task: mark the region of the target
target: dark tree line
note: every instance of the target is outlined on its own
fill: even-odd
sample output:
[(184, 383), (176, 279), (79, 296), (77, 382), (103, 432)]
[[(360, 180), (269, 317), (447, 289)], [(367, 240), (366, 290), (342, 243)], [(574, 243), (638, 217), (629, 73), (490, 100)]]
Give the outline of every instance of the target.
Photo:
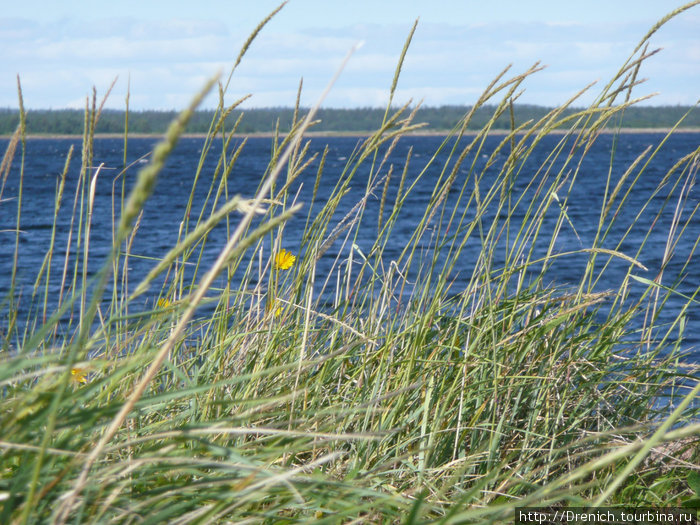
[[(366, 132), (375, 130), (381, 125), (385, 109), (375, 108), (335, 109), (329, 108), (318, 111), (316, 119), (322, 121), (313, 127), (314, 131), (337, 132)], [(27, 133), (32, 134), (56, 134), (79, 135), (83, 132), (85, 116), (82, 110), (28, 110), (26, 117)], [(278, 127), (281, 133), (288, 131), (292, 124), (294, 112), (293, 108), (258, 108), (241, 111), (233, 111), (228, 117), (225, 125), (230, 131), (242, 112), (243, 116), (237, 131), (241, 133), (272, 132)], [(674, 126), (690, 108), (686, 106), (663, 106), (651, 107), (635, 106), (627, 109), (621, 121), (616, 118), (610, 125), (632, 128), (666, 128)], [(469, 111), (470, 107), (462, 106), (421, 107), (414, 121), (428, 124), (427, 130), (440, 131), (453, 129)], [(162, 133), (176, 115), (176, 111), (129, 111), (128, 128), (130, 133)], [(96, 129), (96, 133), (123, 133), (125, 126), (125, 112), (121, 110), (103, 110)], [(513, 111), (516, 125), (529, 120), (539, 120), (551, 109), (533, 105), (515, 105)], [(189, 133), (204, 133), (209, 130), (214, 114), (214, 110), (204, 110), (196, 112), (187, 128)], [(15, 130), (19, 122), (19, 111), (12, 109), (0, 109), (0, 134), (9, 135)], [(478, 109), (470, 119), (469, 129), (481, 129), (492, 117), (495, 107), (487, 106)], [(682, 123), (682, 128), (700, 128), (700, 112), (694, 109)], [(507, 111), (492, 124), (495, 129), (507, 129), (511, 126), (510, 113)], [(564, 114), (570, 114), (577, 110), (569, 109)]]

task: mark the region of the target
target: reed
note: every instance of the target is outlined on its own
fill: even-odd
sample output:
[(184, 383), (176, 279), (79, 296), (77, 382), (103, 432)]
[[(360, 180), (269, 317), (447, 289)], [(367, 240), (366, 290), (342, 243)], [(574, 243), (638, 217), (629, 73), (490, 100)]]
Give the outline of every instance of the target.
[[(639, 258), (649, 233), (630, 252), (633, 224), (611, 249), (608, 236), (659, 147), (646, 150), (616, 180), (611, 167), (593, 241), (573, 252), (588, 259), (576, 286), (563, 288), (546, 282), (546, 268), (566, 262), (553, 246), (561, 228), (578, 228), (566, 209), (586, 155), (603, 129), (639, 100), (632, 94), (651, 31), (588, 109), (572, 110), (582, 92), (538, 121), (512, 125), (493, 152), (484, 148), (496, 118), (508, 114), (537, 65), (511, 77), (503, 70), (412, 181), (407, 177), (412, 151), (401, 166), (390, 166), (388, 156), (402, 137), (421, 127), (412, 108), (388, 105), (382, 125), (349, 155), (326, 202), (315, 199), (321, 180), (329, 176), (324, 158), (314, 157), (304, 136), (315, 116), (296, 107), (292, 133), (273, 138), (270, 161), (255, 192), (232, 196), (229, 186), (235, 164), (247, 154), (245, 141), (235, 148), (225, 118), (240, 102), (224, 103), (231, 76), (219, 88), (219, 104), (199, 159), (193, 159), (193, 185), (176, 244), (143, 275), (129, 274), (133, 236), (159, 173), (202, 97), (218, 82), (214, 78), (172, 125), (127, 196), (123, 179), (136, 168), (126, 162), (127, 133), (124, 137), (124, 165), (109, 174), (92, 167), (93, 131), (102, 106), (87, 102), (79, 183), (70, 203), (62, 190), (74, 153), (70, 150), (56, 193), (52, 238), (35, 283), (26, 318), (20, 319), (13, 285), (23, 260), (15, 256), (10, 296), (2, 301), (4, 328), (0, 353), (0, 523), (395, 523), (496, 523), (511, 520), (515, 507), (553, 504), (674, 506), (693, 495), (685, 479), (699, 461), (698, 368), (684, 363), (680, 342), (690, 308), (697, 308), (699, 290), (681, 295), (666, 264), (698, 210), (687, 198), (700, 164), (700, 148), (682, 159), (658, 183), (671, 188), (665, 204), (675, 210), (662, 265), (665, 277), (650, 278)], [(112, 250), (94, 277), (87, 276), (96, 177), (114, 178)], [(436, 177), (422, 217), (397, 257), (386, 254), (401, 213), (419, 180)], [(25, 130), (23, 123), (10, 143), (0, 168), (4, 183), (18, 148), (21, 174), (25, 171)], [(55, 247), (58, 210), (72, 205), (70, 236), (65, 253)], [(216, 224), (225, 223), (229, 241), (214, 262), (204, 253)], [(595, 284), (612, 264), (628, 268), (618, 289), (600, 292)], [(461, 258), (477, 247), (478, 256), (470, 277), (458, 289), (452, 276)], [(487, 103), (496, 108), (490, 121), (475, 135), (465, 133), (472, 114)], [(285, 222), (304, 213), (302, 243), (292, 247), (285, 240)], [(671, 326), (660, 324), (659, 313), (673, 295), (686, 301)], [(302, 174), (315, 180), (312, 202), (297, 203), (295, 183)], [(531, 153), (556, 131), (558, 139), (546, 159), (532, 170)], [(16, 240), (22, 232), (22, 193), (7, 201), (0, 190), (0, 206), (17, 205)], [(63, 272), (59, 298), (49, 297), (51, 272)], [(362, 170), (370, 174), (361, 196), (348, 190)], [(217, 140), (223, 145), (213, 174), (204, 168)], [(389, 97), (391, 101), (415, 25), (400, 55)], [(195, 187), (210, 181), (205, 201), (194, 200)], [(328, 274), (316, 270), (320, 257), (334, 258)], [(372, 248), (362, 251), (357, 239), (370, 231)], [(513, 181), (527, 177), (526, 192), (516, 194)], [(548, 246), (544, 256), (534, 251), (535, 242)], [(639, 317), (645, 320), (641, 332), (631, 328)], [(475, 161), (483, 154), (489, 156), (484, 169)], [(493, 255), (505, 247), (504, 264)], [(485, 185), (486, 169), (498, 172)], [(365, 212), (377, 205), (376, 221)], [(673, 12), (663, 23), (698, 1)], [(554, 229), (544, 218), (557, 216)]]

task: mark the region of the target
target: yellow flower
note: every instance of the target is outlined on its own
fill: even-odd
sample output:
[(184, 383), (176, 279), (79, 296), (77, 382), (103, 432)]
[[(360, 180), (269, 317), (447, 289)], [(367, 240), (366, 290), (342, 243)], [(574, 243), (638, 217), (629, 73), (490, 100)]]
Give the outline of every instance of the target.
[(167, 308), (172, 303), (166, 298), (159, 298), (157, 302), (157, 306), (160, 308)]
[(274, 313), (274, 317), (278, 317), (282, 314), (284, 310), (283, 306), (284, 306), (279, 300), (275, 300), (274, 305), (269, 303), (267, 304), (265, 309), (266, 313), (268, 313), (272, 310)]
[(74, 367), (76, 368), (71, 368), (71, 378), (73, 382), (78, 383), (86, 384), (88, 382), (86, 377), (88, 372), (82, 368)]
[(282, 248), (275, 258), (275, 263), (278, 268), (283, 270), (287, 270), (291, 268), (294, 264), (296, 260), (296, 256), (295, 256), (290, 252)]

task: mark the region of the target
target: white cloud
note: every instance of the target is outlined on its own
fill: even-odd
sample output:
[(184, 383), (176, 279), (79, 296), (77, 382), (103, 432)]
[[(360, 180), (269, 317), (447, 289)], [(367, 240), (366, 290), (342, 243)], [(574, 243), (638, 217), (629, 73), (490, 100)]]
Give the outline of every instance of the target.
[(588, 61), (592, 60), (597, 61), (608, 59), (614, 56), (615, 47), (615, 43), (611, 42), (576, 42), (572, 44), (576, 48), (577, 52), (576, 57)]
[[(131, 107), (168, 109), (184, 106), (212, 73), (223, 66), (226, 75), (247, 34), (220, 20), (163, 19), (147, 21), (124, 17), (87, 22), (77, 18), (52, 24), (40, 24), (26, 20), (0, 20), (0, 42), (6, 57), (0, 64), (0, 105), (16, 106), (15, 73), (20, 73), (29, 107), (62, 107), (75, 104), (83, 94), (89, 94), (93, 84), (104, 91), (117, 74), (120, 79), (109, 107), (123, 107), (127, 77), (131, 76)], [(529, 22), (525, 23), (419, 24), (404, 64), (396, 95), (431, 105), (471, 103), (503, 67), (512, 62), (514, 75), (540, 60), (549, 66), (547, 70), (527, 80), (521, 101), (551, 105), (562, 102), (594, 79), (605, 81), (618, 69), (647, 29), (638, 23), (611, 22), (603, 24)], [(231, 83), (231, 98), (250, 92), (256, 95), (246, 104), (253, 106), (293, 105), (300, 77), (304, 77), (304, 102), (311, 105), (334, 73), (348, 50), (361, 39), (367, 44), (355, 54), (328, 99), (326, 106), (384, 105), (393, 74), (410, 25), (396, 23), (392, 25), (358, 24), (332, 28), (300, 27), (277, 32), (266, 29), (252, 45)], [(653, 44), (666, 46), (662, 60), (654, 56), (641, 72), (654, 78), (647, 89), (662, 91), (661, 102), (698, 98), (698, 61), (700, 57), (700, 40), (692, 29), (693, 23), (680, 19), (674, 31), (662, 29)]]

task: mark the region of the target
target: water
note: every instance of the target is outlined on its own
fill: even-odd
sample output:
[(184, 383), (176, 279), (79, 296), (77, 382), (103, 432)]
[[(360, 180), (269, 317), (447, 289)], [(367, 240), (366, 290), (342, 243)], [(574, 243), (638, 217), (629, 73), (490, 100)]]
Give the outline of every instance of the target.
[[(19, 323), (26, 315), (34, 281), (50, 241), (56, 188), (70, 144), (75, 145), (75, 157), (68, 172), (63, 205), (57, 217), (56, 245), (49, 296), (58, 294), (79, 169), (79, 139), (29, 139), (27, 144), (19, 244), (18, 284), (14, 296), (19, 298)], [(663, 145), (641, 177), (603, 247), (613, 249), (631, 225), (635, 226), (618, 249), (633, 257), (645, 234), (649, 236), (638, 260), (649, 269), (634, 273), (653, 280), (659, 272), (680, 188), (655, 221), (672, 187), (673, 179), (654, 194), (663, 175), (680, 159), (700, 146), (700, 134), (676, 133)], [(162, 257), (176, 241), (204, 140), (187, 137), (181, 140), (160, 176), (153, 197), (148, 201), (133, 246), (133, 253), (151, 257)], [(601, 135), (582, 161), (579, 176), (569, 196), (567, 213), (573, 227), (564, 222), (553, 251), (559, 253), (591, 246), (595, 235), (615, 138), (611, 135)], [(97, 180), (91, 239), (91, 259), (88, 274), (93, 275), (109, 248), (112, 238), (114, 195), (120, 192), (122, 180), (115, 178), (123, 165), (123, 139), (96, 139), (93, 165), (105, 164)], [(449, 148), (445, 148), (420, 179), (402, 210), (383, 257), (388, 261), (398, 257), (424, 212)], [(19, 152), (4, 186), (0, 208), (0, 301), (9, 293), (14, 250), (15, 229), (19, 175)], [(700, 284), (700, 266), (692, 247), (700, 235), (700, 217), (694, 216), (683, 233), (664, 272), (663, 283), (691, 296)], [(272, 139), (253, 138), (248, 141), (228, 180), (228, 192), (251, 197), (269, 163)], [(421, 173), (443, 139), (441, 137), (403, 137), (386, 162), (395, 166), (387, 202), (392, 203), (409, 148), (413, 151), (405, 188)], [(319, 210), (332, 191), (348, 159), (361, 140), (354, 137), (312, 138), (311, 151), (321, 153), (327, 143), (329, 150), (314, 209)], [(623, 134), (617, 139), (611, 177), (615, 183), (639, 154), (664, 139), (658, 133)], [(547, 158), (561, 137), (547, 136), (535, 150), (514, 183), (513, 197), (531, 195), (535, 188), (527, 186)], [(547, 272), (548, 282), (564, 287), (577, 283), (585, 265), (586, 256), (562, 256)], [(448, 204), (457, 202), (459, 190), (473, 163), (478, 173), (502, 137), (490, 137), (479, 154), (468, 156), (448, 197)], [(381, 186), (366, 204), (358, 245), (366, 254), (375, 237)], [(692, 305), (687, 312), (687, 325), (681, 346), (700, 363), (700, 305)], [(455, 289), (464, 288), (481, 247), (477, 233), (468, 240), (459, 267), (454, 270)], [(127, 162), (137, 164), (127, 172), (124, 184), (130, 189), (144, 156), (152, 149), (156, 139), (134, 138), (129, 140)], [(331, 225), (338, 223), (364, 193), (369, 171), (367, 163), (361, 167)], [(197, 213), (204, 202), (219, 154), (216, 145), (208, 157), (194, 196), (193, 213)], [(283, 247), (299, 254), (307, 207), (285, 227)], [(293, 184), (290, 193), (309, 206), (318, 162), (313, 163)], [(615, 259), (595, 287), (597, 291), (618, 289), (629, 264)], [(217, 227), (206, 248), (201, 267), (208, 268), (227, 240), (224, 225)], [(317, 275), (326, 275), (337, 255), (345, 258), (350, 247), (339, 239), (318, 263)], [(535, 245), (535, 253), (544, 253), (549, 232), (554, 230), (559, 210), (553, 206), (545, 217), (542, 229), (544, 239)], [(672, 294), (661, 312), (661, 323), (675, 319), (686, 300)], [(504, 155), (499, 156), (480, 182), (480, 195), (485, 195)], [(695, 186), (689, 192), (680, 224), (700, 202), (698, 190)], [(131, 262), (132, 276), (141, 276), (154, 262), (133, 258)], [(493, 255), (496, 268), (505, 260), (505, 236)], [(5, 313), (0, 319), (0, 332), (6, 333), (8, 322)], [(631, 282), (632, 295), (644, 289), (642, 284)], [(483, 219), (486, 225), (496, 211), (490, 208)], [(654, 193), (642, 216), (637, 214)], [(567, 186), (559, 191), (561, 198), (567, 193)], [(9, 141), (0, 140), (3, 151)], [(467, 210), (467, 218), (473, 217), (473, 210)], [(391, 213), (388, 205), (383, 219)], [(621, 197), (630, 184), (624, 184)]]

